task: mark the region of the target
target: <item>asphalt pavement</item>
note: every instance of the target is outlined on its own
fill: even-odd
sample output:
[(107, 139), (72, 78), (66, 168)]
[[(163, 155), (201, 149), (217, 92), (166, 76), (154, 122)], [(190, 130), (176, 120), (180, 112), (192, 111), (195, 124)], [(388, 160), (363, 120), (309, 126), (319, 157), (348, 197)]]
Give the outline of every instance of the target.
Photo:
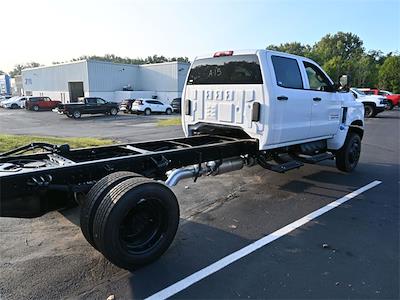
[[(284, 174), (273, 173), (258, 166), (215, 177), (200, 178), (196, 184), (187, 179), (174, 188), (181, 207), (181, 220), (177, 235), (169, 250), (157, 262), (131, 272), (114, 267), (86, 242), (80, 232), (77, 209), (51, 213), (36, 219), (24, 219), (0, 218), (0, 299), (48, 299), (65, 298), (104, 299), (113, 294), (116, 299), (147, 298), (171, 287), (177, 282), (190, 283), (186, 287), (177, 289), (172, 297), (181, 299), (244, 298), (298, 299), (302, 298), (369, 299), (399, 299), (399, 140), (400, 110), (383, 112), (376, 118), (366, 120), (361, 159), (356, 170), (349, 175), (335, 169), (334, 161), (326, 161), (318, 165), (308, 165)], [(303, 225), (214, 272), (210, 272), (201, 280), (190, 281), (198, 271), (220, 262), (233, 253), (349, 194), (353, 196), (343, 204), (307, 222)], [(179, 127), (158, 128), (153, 121), (142, 124), (142, 120), (122, 120), (140, 128), (134, 135), (135, 141), (170, 137), (183, 135)], [(104, 126), (110, 136), (119, 136), (121, 128), (110, 120), (90, 119), (79, 123), (79, 133), (86, 137), (87, 124), (94, 128)], [(381, 181), (378, 185), (359, 194), (350, 194), (374, 181)], [(26, 133), (27, 129), (17, 122), (9, 133)], [(0, 111), (0, 126), (3, 133), (3, 113)], [(47, 129), (35, 130), (35, 134), (45, 134)], [(154, 131), (161, 132), (154, 138)]]

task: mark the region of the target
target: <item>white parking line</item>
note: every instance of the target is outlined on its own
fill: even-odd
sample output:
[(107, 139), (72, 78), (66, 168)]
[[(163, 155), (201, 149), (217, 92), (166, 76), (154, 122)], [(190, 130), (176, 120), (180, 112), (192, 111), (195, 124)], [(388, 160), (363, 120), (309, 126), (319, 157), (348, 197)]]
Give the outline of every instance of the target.
[(250, 254), (260, 248), (287, 234), (305, 224), (357, 196), (370, 189), (382, 183), (382, 182), (376, 180), (352, 192), (305, 216), (298, 220), (293, 222), (258, 240), (225, 257), (202, 269), (164, 289), (147, 298), (148, 300), (165, 299), (172, 296), (194, 284), (229, 265), (242, 258)]

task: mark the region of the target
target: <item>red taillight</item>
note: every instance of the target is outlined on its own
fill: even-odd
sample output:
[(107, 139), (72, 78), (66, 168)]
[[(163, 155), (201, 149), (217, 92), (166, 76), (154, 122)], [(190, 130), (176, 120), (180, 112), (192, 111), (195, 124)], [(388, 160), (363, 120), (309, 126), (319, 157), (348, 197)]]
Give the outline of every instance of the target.
[(232, 56), (233, 55), (233, 51), (218, 51), (220, 52), (216, 52), (214, 55), (214, 57), (228, 56)]

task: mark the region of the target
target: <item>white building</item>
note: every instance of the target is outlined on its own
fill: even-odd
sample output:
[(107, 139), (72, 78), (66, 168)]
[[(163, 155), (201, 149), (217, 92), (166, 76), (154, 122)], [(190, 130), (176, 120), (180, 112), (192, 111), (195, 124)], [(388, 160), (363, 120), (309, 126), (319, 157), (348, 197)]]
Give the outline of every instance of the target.
[(109, 101), (121, 101), (124, 99), (137, 98), (141, 97), (148, 98), (157, 97), (160, 101), (168, 102), (175, 98), (180, 97), (190, 64), (189, 63), (173, 62), (140, 65), (122, 64), (90, 60), (84, 60), (80, 61), (48, 66), (22, 70), (22, 78), (23, 88), (25, 95), (40, 96), (48, 96), (55, 100), (60, 100), (65, 103), (76, 101), (78, 97), (97, 96)]

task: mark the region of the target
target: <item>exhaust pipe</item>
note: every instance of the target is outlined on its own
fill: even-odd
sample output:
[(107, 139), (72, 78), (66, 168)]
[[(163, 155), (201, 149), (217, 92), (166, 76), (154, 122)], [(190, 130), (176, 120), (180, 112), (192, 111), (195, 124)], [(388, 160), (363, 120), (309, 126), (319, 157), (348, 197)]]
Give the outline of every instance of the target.
[(230, 172), (242, 169), (246, 163), (246, 159), (241, 157), (234, 157), (219, 161), (211, 161), (204, 163), (199, 167), (199, 165), (193, 165), (188, 167), (177, 169), (167, 172), (168, 179), (165, 182), (166, 185), (171, 187), (176, 185), (183, 179), (205, 176), (215, 176), (221, 174)]

